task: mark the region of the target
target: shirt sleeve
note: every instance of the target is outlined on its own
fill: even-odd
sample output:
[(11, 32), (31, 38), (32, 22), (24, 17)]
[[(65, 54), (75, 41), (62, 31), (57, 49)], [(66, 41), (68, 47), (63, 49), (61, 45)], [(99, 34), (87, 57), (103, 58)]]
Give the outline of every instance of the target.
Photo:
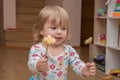
[(38, 61), (41, 57), (41, 53), (42, 53), (39, 46), (35, 46), (35, 45), (30, 48), (30, 49), (28, 61), (28, 66), (30, 70), (34, 73), (37, 73), (35, 72), (39, 73), (39, 71), (37, 71), (36, 66), (36, 65)]
[(74, 71), (77, 75), (82, 76), (81, 73), (82, 68), (85, 66), (85, 63), (80, 59), (78, 54), (73, 47), (69, 46), (68, 49), (69, 47), (69, 58), (70, 64), (72, 67)]

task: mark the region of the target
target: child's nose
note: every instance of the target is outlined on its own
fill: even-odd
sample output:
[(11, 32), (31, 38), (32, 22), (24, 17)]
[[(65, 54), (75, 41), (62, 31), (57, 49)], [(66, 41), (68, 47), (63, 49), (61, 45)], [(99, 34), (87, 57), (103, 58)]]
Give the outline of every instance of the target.
[(61, 28), (60, 30), (59, 28), (57, 31), (58, 34), (61, 34), (62, 32)]

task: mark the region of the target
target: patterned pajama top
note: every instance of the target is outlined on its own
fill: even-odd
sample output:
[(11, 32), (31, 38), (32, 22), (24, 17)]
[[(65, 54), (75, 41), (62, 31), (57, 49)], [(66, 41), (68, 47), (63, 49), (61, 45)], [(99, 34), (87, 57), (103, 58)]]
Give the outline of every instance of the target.
[(78, 75), (81, 76), (81, 70), (83, 66), (84, 68), (85, 64), (85, 63), (79, 59), (79, 55), (76, 52), (74, 48), (71, 48), (73, 47), (69, 45), (65, 45), (64, 43), (63, 47), (64, 45), (64, 50), (61, 54), (57, 56), (53, 56), (49, 54), (48, 59), (49, 70), (46, 72), (41, 72), (37, 71), (36, 67), (36, 63), (39, 62), (37, 61), (46, 55), (46, 49), (40, 44), (42, 43), (38, 43), (38, 44), (33, 45), (30, 50), (28, 62), (29, 69), (33, 72), (34, 80), (67, 80), (67, 75), (68, 67), (69, 63), (73, 68), (74, 72)]

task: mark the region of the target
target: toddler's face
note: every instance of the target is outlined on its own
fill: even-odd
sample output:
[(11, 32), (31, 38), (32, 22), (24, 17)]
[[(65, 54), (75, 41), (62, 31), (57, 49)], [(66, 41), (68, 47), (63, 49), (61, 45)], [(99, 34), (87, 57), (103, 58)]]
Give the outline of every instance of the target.
[(60, 45), (61, 44), (66, 40), (67, 36), (67, 26), (63, 25), (61, 27), (60, 23), (60, 19), (59, 18), (54, 22), (56, 23), (52, 24), (50, 17), (46, 22), (44, 26), (42, 31), (39, 33), (44, 36), (43, 37), (43, 38), (47, 36), (48, 35), (50, 35), (57, 40), (56, 41), (54, 44), (55, 45)]

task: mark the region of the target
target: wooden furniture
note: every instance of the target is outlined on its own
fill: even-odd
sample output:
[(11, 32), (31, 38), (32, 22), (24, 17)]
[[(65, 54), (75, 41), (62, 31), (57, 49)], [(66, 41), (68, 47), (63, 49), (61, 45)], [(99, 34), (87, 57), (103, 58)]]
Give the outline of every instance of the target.
[[(109, 74), (110, 70), (115, 69), (120, 69), (120, 45), (117, 43), (120, 42), (120, 40), (117, 38), (120, 38), (119, 33), (120, 35), (119, 28), (119, 23), (120, 25), (119, 21), (120, 17), (113, 17), (113, 13), (116, 7), (116, 1), (118, 0), (110, 0), (109, 4), (108, 5), (104, 4), (106, 3), (106, 0), (95, 0), (95, 6), (94, 27), (94, 44), (93, 53), (93, 57), (98, 55), (102, 53), (103, 54), (105, 54), (105, 73), (108, 74)], [(106, 36), (106, 40), (105, 38)], [(103, 37), (103, 41), (102, 39)]]
[(0, 46), (4, 46), (5, 44), (4, 36), (3, 23), (3, 0), (0, 0)]

